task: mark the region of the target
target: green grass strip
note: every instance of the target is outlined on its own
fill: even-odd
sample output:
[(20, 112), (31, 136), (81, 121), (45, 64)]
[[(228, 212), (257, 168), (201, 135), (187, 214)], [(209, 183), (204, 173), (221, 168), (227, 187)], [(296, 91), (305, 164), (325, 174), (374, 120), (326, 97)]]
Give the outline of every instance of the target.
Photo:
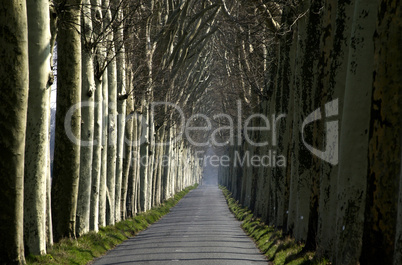
[(287, 236), (283, 236), (281, 230), (278, 230), (271, 226), (266, 225), (261, 219), (255, 217), (249, 209), (241, 205), (233, 198), (231, 193), (225, 187), (220, 186), (229, 208), (238, 220), (242, 221), (241, 225), (244, 231), (253, 239), (260, 250), (273, 265), (327, 265), (331, 264), (327, 259), (317, 259), (314, 252), (310, 252), (304, 253), (302, 250), (304, 245), (301, 243), (297, 243), (294, 239)]
[(27, 264), (86, 264), (90, 261), (105, 254), (108, 250), (112, 249), (126, 240), (134, 236), (139, 232), (145, 229), (151, 224), (157, 221), (163, 216), (169, 212), (171, 208), (177, 204), (179, 200), (185, 196), (190, 190), (197, 188), (197, 184), (187, 188), (166, 201), (161, 205), (146, 212), (139, 214), (133, 218), (122, 221), (112, 226), (101, 227), (98, 233), (90, 232), (77, 239), (64, 239), (57, 243), (47, 250), (48, 255), (40, 256), (29, 255), (26, 259)]

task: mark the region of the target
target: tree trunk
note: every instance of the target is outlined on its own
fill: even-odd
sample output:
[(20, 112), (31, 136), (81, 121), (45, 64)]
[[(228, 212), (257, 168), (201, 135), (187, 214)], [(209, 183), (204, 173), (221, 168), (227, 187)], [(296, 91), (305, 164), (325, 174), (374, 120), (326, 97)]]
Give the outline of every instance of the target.
[(141, 117), (137, 112), (136, 114), (137, 119), (134, 121), (135, 131), (136, 137), (133, 138), (138, 140), (138, 142), (134, 145), (134, 149), (135, 151), (133, 155), (134, 165), (134, 174), (133, 179), (134, 183), (133, 184), (134, 188), (133, 201), (133, 208), (134, 214), (139, 212), (141, 211), (140, 204), (140, 199), (141, 193), (140, 189), (141, 185), (141, 178), (140, 174), (141, 170), (141, 147), (140, 143), (143, 132), (143, 128), (144, 130), (146, 129), (142, 121), (139, 117)]
[[(117, 11), (118, 22), (121, 23), (118, 27), (118, 29), (114, 32), (115, 36), (115, 46), (119, 48), (116, 56), (117, 70), (117, 94), (118, 92), (117, 107), (118, 114), (117, 121), (117, 139), (116, 176), (115, 199), (115, 218), (116, 222), (120, 221), (122, 217), (121, 214), (121, 193), (122, 189), (123, 167), (124, 146), (124, 142), (126, 121), (126, 99), (125, 97), (127, 92), (126, 89), (126, 65), (124, 41), (123, 32), (123, 11), (121, 7)], [(120, 1), (115, 1), (114, 6), (118, 7)]]
[(92, 184), (92, 170), (94, 126), (94, 114), (95, 110), (94, 95), (96, 87), (95, 86), (94, 73), (93, 50), (91, 46), (92, 38), (92, 29), (93, 31), (91, 16), (90, 0), (83, 0), (81, 23), (82, 49), (82, 90), (81, 94), (82, 100), (81, 107), (81, 139), (80, 162), (80, 176), (76, 218), (77, 218), (76, 230), (77, 236), (81, 236), (89, 231), (90, 227), (90, 207)]
[(168, 168), (170, 159), (169, 155), (171, 154), (169, 153), (170, 147), (170, 129), (166, 124), (163, 125), (166, 136), (165, 139), (166, 144), (164, 147), (163, 151), (163, 155), (167, 160), (164, 164), (163, 162), (162, 170), (161, 175), (162, 173), (161, 180), (162, 184), (161, 193), (161, 201), (163, 201), (167, 199), (168, 198), (169, 188), (168, 184), (169, 180)]
[[(296, 239), (306, 241), (308, 233), (308, 223), (310, 211), (311, 179), (311, 155), (303, 144), (302, 137), (300, 129), (303, 121), (312, 109), (311, 104), (311, 95), (313, 67), (314, 58), (313, 51), (318, 47), (305, 47), (308, 43), (309, 33), (308, 29), (310, 16), (311, 11), (298, 21), (298, 33), (297, 56), (298, 60), (295, 70), (295, 101), (294, 124), (293, 128), (294, 134), (294, 142), (295, 144), (291, 180), (295, 186), (294, 188), (296, 192), (294, 201), (290, 204), (296, 208), (289, 214), (294, 218), (294, 223), (290, 222), (291, 225), (294, 224), (294, 228), (293, 232)], [(300, 13), (307, 12), (310, 7), (310, 1), (304, 1), (298, 9)], [(307, 141), (311, 143), (312, 136)]]
[[(59, 32), (57, 37), (58, 49), (57, 107), (56, 118), (56, 123), (53, 179), (52, 188), (52, 208), (55, 240), (58, 241), (64, 237), (75, 237), (75, 229), (79, 176), (80, 151), (79, 144), (81, 125), (81, 111), (78, 105), (81, 100), (81, 38), (79, 31), (81, 12), (81, 0), (69, 0), (66, 4), (64, 0), (60, 2), (65, 8), (59, 15), (58, 28)], [(72, 108), (75, 104), (76, 109)]]
[(397, 222), (398, 218), (398, 200), (400, 195), (402, 142), (402, 75), (402, 53), (400, 48), (402, 37), (402, 10), (400, 2), (393, 0), (381, 1), (377, 19), (377, 26), (374, 38), (374, 62), (372, 102), (368, 152), (369, 164), (365, 219), (361, 264), (402, 264), (401, 233), (397, 232), (402, 224)]
[[(268, 168), (264, 166), (260, 166), (258, 169), (258, 176), (256, 192), (256, 203), (254, 211), (255, 215), (261, 217), (264, 221), (267, 217), (266, 212), (267, 209), (266, 192), (268, 189), (268, 180), (267, 182), (268, 177), (267, 172)], [(264, 116), (268, 113), (267, 108), (268, 103), (267, 100), (262, 100), (261, 105), (261, 112)], [(270, 140), (268, 133), (262, 133), (258, 139), (260, 143)], [(261, 148), (261, 153), (266, 154), (270, 146), (258, 147)], [(233, 183), (237, 180), (234, 180), (231, 186), (229, 182), (228, 185), (233, 187)], [(231, 188), (232, 192), (236, 189), (235, 188)], [(229, 177), (233, 177), (230, 175), (234, 173), (228, 173), (230, 174)], [(230, 159), (233, 161), (233, 158)]]
[(142, 133), (140, 137), (141, 142), (139, 159), (140, 161), (140, 174), (139, 172), (140, 180), (140, 211), (144, 212), (148, 210), (149, 201), (148, 193), (149, 177), (148, 179), (149, 159), (149, 128), (148, 124), (149, 120), (148, 107), (145, 98), (143, 98), (141, 104), (144, 111), (141, 116), (143, 118), (139, 121), (142, 128)]
[[(90, 209), (90, 222), (89, 220), (90, 230), (97, 232), (99, 228), (99, 214), (100, 184), (102, 153), (103, 106), (101, 66), (104, 63), (102, 58), (103, 54), (102, 45), (100, 44), (95, 48), (94, 65), (94, 73), (95, 75), (94, 80), (95, 84), (94, 101), (94, 118), (93, 147), (92, 170)], [(93, 35), (96, 39), (101, 34), (102, 26), (101, 0), (91, 0), (91, 15), (93, 26)]]
[(117, 114), (117, 78), (116, 53), (113, 34), (111, 27), (112, 19), (109, 0), (103, 0), (103, 7), (105, 11), (104, 18), (104, 30), (107, 35), (106, 39), (107, 57), (108, 63), (107, 69), (108, 79), (108, 117), (107, 128), (108, 132), (107, 143), (107, 181), (106, 204), (106, 225), (113, 225), (115, 222), (115, 195), (116, 173), (116, 156), (117, 126), (116, 122)]
[(368, 160), (367, 162), (370, 118), (369, 114), (371, 103), (372, 79), (374, 46), (372, 40), (375, 28), (377, 1), (356, 1), (355, 6), (348, 63), (342, 121), (341, 125), (338, 180), (337, 187), (338, 191), (336, 253), (336, 264), (354, 264), (358, 262), (361, 253), (364, 219), (364, 208), (367, 184)]
[(299, 123), (297, 119), (299, 108), (299, 100), (297, 97), (297, 88), (296, 77), (298, 73), (299, 58), (298, 54), (299, 52), (298, 37), (298, 25), (296, 24), (293, 29), (293, 36), (292, 47), (289, 55), (290, 59), (291, 76), (290, 80), (291, 90), (290, 100), (292, 107), (292, 111), (288, 113), (287, 118), (287, 122), (290, 127), (290, 135), (289, 137), (291, 140), (287, 157), (287, 178), (289, 178), (289, 196), (287, 206), (287, 211), (286, 230), (287, 234), (293, 235), (296, 219), (297, 221), (296, 210), (296, 200), (297, 180), (298, 176), (295, 174), (296, 164), (297, 163), (295, 155), (298, 145), (296, 144), (296, 140), (299, 139), (299, 131), (298, 127)]
[[(129, 167), (127, 193), (127, 206), (124, 205), (122, 206), (127, 208), (127, 217), (131, 217), (134, 216), (136, 209), (137, 183), (138, 184), (137, 178), (138, 164), (138, 143), (137, 145), (138, 137), (138, 133), (137, 114), (135, 111), (135, 105), (133, 101), (131, 104), (129, 98), (128, 106), (133, 103), (132, 110), (132, 117), (128, 117), (132, 119), (132, 127), (131, 148), (131, 156), (126, 156), (127, 162), (127, 167)], [(127, 130), (130, 125), (128, 124), (125, 130)], [(131, 99), (134, 101), (134, 98)]]
[[(294, 51), (290, 51), (296, 47), (293, 44), (294, 36), (293, 29), (288, 27), (294, 20), (294, 15), (291, 11), (290, 7), (285, 6), (282, 13), (283, 27), (285, 34), (280, 41), (280, 67), (278, 72), (281, 76), (277, 81), (280, 94), (277, 98), (277, 108), (274, 114), (277, 120), (272, 120), (275, 124), (275, 138), (276, 144), (274, 147), (278, 156), (282, 156), (285, 157), (284, 165), (273, 165), (276, 175), (280, 175), (280, 198), (277, 211), (277, 227), (286, 230), (287, 224), (288, 210), (290, 187), (290, 173), (288, 170), (291, 165), (287, 162), (290, 158), (292, 135), (292, 129), (293, 115), (291, 115), (293, 108), (294, 89), (292, 86), (292, 64), (294, 60)], [(281, 117), (280, 115), (286, 115)]]
[[(124, 129), (125, 133), (123, 138), (124, 152), (122, 170), (122, 176), (121, 199), (120, 209), (121, 217), (123, 220), (127, 218), (127, 203), (128, 197), (131, 198), (131, 195), (128, 195), (129, 177), (131, 167), (134, 166), (132, 158), (133, 154), (133, 144), (134, 116), (134, 99), (133, 94), (129, 94), (127, 100), (125, 114), (126, 112), (125, 127)], [(130, 72), (128, 70), (127, 75), (127, 91), (131, 91), (132, 87), (132, 77)], [(133, 187), (131, 182), (131, 188)]]
[(0, 163), (0, 180), (1, 184), (0, 189), (0, 233), (2, 237), (0, 244), (0, 263), (5, 264), (25, 264), (23, 234), (24, 166), (25, 137), (28, 101), (29, 72), (28, 67), (28, 37), (27, 26), (26, 5), (25, 1), (8, 1), (2, 3), (2, 8), (0, 12), (0, 54), (2, 54), (2, 62), (0, 66), (0, 115), (2, 118), (0, 124), (0, 130), (1, 134), (0, 141), (1, 156)]
[(50, 31), (49, 2), (46, 0), (34, 2), (27, 1), (28, 23), (29, 74), (29, 91), (27, 121), (26, 136), (25, 159), (25, 171), (24, 186), (29, 188), (25, 189), (24, 198), (24, 236), (26, 248), (26, 252), (36, 255), (42, 255), (46, 254), (46, 200), (48, 169), (49, 145), (49, 124), (50, 100), (49, 96), (51, 71), (50, 66), (50, 40), (51, 36)]
[[(164, 152), (165, 150), (165, 146), (163, 145), (157, 145), (156, 148), (157, 159), (156, 160), (156, 168), (157, 166), (156, 173), (156, 192), (154, 200), (155, 202), (154, 206), (158, 206), (163, 202), (161, 197), (162, 193), (162, 177), (164, 169), (165, 156)], [(165, 138), (165, 125), (162, 125), (157, 133), (156, 143), (165, 143), (166, 139)]]
[(108, 81), (108, 74), (106, 68), (102, 76), (102, 140), (101, 145), (102, 143), (101, 158), (101, 168), (99, 190), (99, 226), (106, 226), (106, 208), (107, 186), (107, 162), (108, 140)]
[[(331, 15), (328, 18), (332, 24), (329, 26), (332, 32), (332, 40), (328, 38), (326, 45), (327, 52), (326, 56), (329, 56), (330, 66), (329, 73), (326, 73), (326, 79), (322, 87), (326, 94), (323, 98), (323, 104), (333, 100), (338, 99), (338, 118), (342, 118), (345, 85), (350, 41), (351, 27), (354, 10), (354, 1), (337, 1), (337, 5), (332, 5), (332, 9), (336, 6), (336, 15)], [(336, 231), (334, 228), (336, 225), (336, 221), (337, 201), (337, 180), (339, 165), (334, 165), (324, 162), (322, 165), (321, 182), (320, 187), (319, 225), (317, 239), (317, 252), (318, 256), (326, 256), (333, 260), (336, 253), (335, 248)], [(341, 130), (341, 119), (338, 123), (338, 130)], [(323, 36), (327, 36), (325, 33)]]

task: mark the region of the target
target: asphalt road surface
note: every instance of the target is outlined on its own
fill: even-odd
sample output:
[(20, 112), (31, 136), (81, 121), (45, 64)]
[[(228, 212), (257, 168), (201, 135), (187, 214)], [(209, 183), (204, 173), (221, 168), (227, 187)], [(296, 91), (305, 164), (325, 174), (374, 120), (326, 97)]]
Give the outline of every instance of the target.
[(259, 252), (254, 243), (241, 229), (240, 224), (230, 212), (221, 191), (214, 185), (202, 185), (185, 196), (171, 211), (160, 220), (134, 237), (126, 241), (109, 252), (104, 256), (95, 260), (93, 264), (97, 265), (106, 264), (139, 264), (174, 265), (178, 264), (199, 265), (234, 265), (269, 264), (264, 256)]

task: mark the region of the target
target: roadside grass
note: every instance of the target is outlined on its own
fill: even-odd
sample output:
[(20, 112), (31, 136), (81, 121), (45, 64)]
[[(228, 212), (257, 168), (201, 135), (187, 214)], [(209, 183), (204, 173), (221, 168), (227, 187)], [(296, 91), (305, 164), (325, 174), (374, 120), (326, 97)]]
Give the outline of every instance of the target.
[(187, 188), (166, 201), (158, 207), (150, 210), (144, 213), (139, 214), (133, 218), (122, 221), (112, 226), (101, 227), (98, 233), (90, 232), (77, 239), (64, 239), (57, 243), (47, 250), (47, 255), (42, 256), (30, 255), (26, 257), (27, 264), (86, 264), (94, 259), (103, 255), (109, 250), (115, 247), (131, 237), (135, 236), (139, 232), (145, 229), (151, 224), (157, 221), (163, 216), (169, 212), (171, 208), (177, 204), (179, 200), (185, 196), (190, 190), (197, 188), (197, 184)]
[(228, 204), (229, 208), (238, 220), (242, 221), (241, 225), (245, 232), (251, 237), (252, 237), (260, 251), (275, 265), (330, 265), (331, 263), (325, 259), (319, 259), (316, 257), (314, 252), (303, 252), (304, 244), (296, 242), (288, 236), (284, 236), (280, 230), (276, 230), (274, 227), (266, 225), (258, 218), (254, 217), (251, 211), (247, 207), (243, 207), (233, 198), (231, 193), (225, 187), (221, 186), (220, 187)]

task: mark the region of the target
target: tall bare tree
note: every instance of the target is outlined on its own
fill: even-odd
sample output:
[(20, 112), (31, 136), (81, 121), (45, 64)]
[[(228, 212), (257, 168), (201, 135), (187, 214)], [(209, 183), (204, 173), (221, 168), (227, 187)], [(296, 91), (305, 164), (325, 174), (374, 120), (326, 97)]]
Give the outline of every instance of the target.
[(81, 130), (81, 111), (79, 106), (81, 99), (81, 39), (79, 25), (81, 25), (81, 0), (58, 1), (58, 3), (63, 9), (59, 13), (57, 43), (58, 43), (57, 82), (57, 104), (56, 121), (55, 144), (52, 187), (52, 207), (54, 230), (54, 237), (57, 242), (64, 237), (76, 237), (76, 214), (79, 179), (80, 149), (79, 145)]
[(49, 3), (47, 0), (36, 2), (27, 2), (28, 22), (29, 72), (30, 77), (29, 80), (30, 87), (29, 91), (25, 156), (25, 165), (24, 186), (29, 188), (25, 189), (24, 200), (24, 235), (27, 252), (38, 255), (46, 254), (46, 209), (48, 182), (50, 180), (48, 168), (49, 152), (50, 99), (49, 94), (52, 78), (50, 56), (51, 58), (50, 41), (51, 37), (50, 28)]
[(367, 178), (367, 187), (366, 210), (364, 218), (364, 231), (361, 262), (365, 264), (397, 264), (402, 262), (401, 210), (402, 156), (402, 108), (402, 81), (400, 73), (402, 69), (402, 52), (397, 48), (402, 39), (401, 24), (402, 19), (401, 15), (402, 7), (395, 1), (381, 1), (378, 10), (376, 33), (374, 37), (374, 56), (373, 87), (371, 111), (371, 118), (369, 131), (368, 154), (369, 170)]
[[(92, 172), (90, 210), (90, 229), (97, 232), (99, 227), (100, 190), (101, 168), (103, 139), (102, 135), (103, 123), (103, 100), (102, 91), (103, 93), (102, 84), (102, 66), (104, 60), (102, 42), (94, 48), (94, 59), (95, 91), (94, 95), (95, 99), (94, 127)], [(102, 22), (101, 0), (91, 0), (91, 9), (93, 29), (93, 36), (95, 39), (101, 37), (102, 27), (103, 27)]]
[(1, 97), (0, 112), (1, 117), (0, 128), (1, 135), (0, 140), (0, 145), (2, 157), (0, 164), (0, 179), (2, 184), (0, 190), (0, 218), (1, 222), (0, 231), (2, 238), (0, 245), (0, 255), (1, 263), (12, 264), (25, 264), (24, 254), (23, 231), (24, 161), (26, 123), (28, 102), (28, 88), (29, 84), (28, 65), (28, 44), (27, 11), (25, 1), (2, 2), (3, 7), (0, 12), (0, 52), (3, 58), (0, 68), (0, 93)]
[(81, 49), (82, 53), (81, 57), (82, 67), (82, 79), (81, 98), (82, 102), (81, 107), (81, 133), (80, 156), (80, 171), (79, 186), (76, 219), (77, 217), (76, 230), (77, 236), (80, 236), (89, 231), (90, 227), (90, 205), (92, 185), (92, 173), (94, 141), (93, 140), (94, 137), (95, 95), (94, 62), (93, 53), (94, 55), (92, 34), (93, 30), (91, 12), (90, 0), (83, 0), (81, 19)]

